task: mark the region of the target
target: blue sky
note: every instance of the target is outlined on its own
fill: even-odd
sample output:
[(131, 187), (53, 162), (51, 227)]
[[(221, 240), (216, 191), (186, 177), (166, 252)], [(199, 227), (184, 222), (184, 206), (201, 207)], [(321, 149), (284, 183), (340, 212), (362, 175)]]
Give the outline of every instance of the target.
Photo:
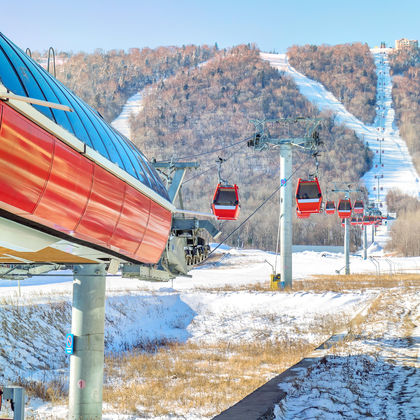
[(334, 44), (361, 41), (373, 46), (385, 41), (389, 45), (393, 45), (396, 38), (418, 39), (420, 30), (420, 2), (416, 0), (295, 0), (148, 0), (18, 0), (0, 0), (1, 12), (1, 31), (22, 48), (29, 47), (33, 50), (46, 50), (50, 45), (59, 50), (92, 52), (96, 48), (109, 49), (127, 49), (131, 47), (155, 47), (160, 45), (213, 44), (217, 42), (221, 48), (244, 43), (254, 42), (264, 51), (284, 51), (293, 44)]

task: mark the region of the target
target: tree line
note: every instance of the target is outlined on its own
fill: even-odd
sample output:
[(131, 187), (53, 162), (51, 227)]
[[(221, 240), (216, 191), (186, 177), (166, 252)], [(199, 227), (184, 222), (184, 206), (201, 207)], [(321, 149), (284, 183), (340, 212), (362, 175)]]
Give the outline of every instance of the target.
[(57, 62), (57, 78), (101, 114), (109, 123), (117, 117), (128, 98), (149, 85), (175, 74), (179, 69), (195, 67), (208, 60), (216, 54), (216, 47), (188, 45), (181, 47), (160, 47), (155, 49), (145, 48), (131, 48), (127, 53), (123, 50), (113, 50), (106, 52), (99, 49), (92, 54), (82, 53), (72, 54)]
[(393, 224), (390, 231), (391, 239), (387, 246), (387, 250), (394, 251), (405, 256), (420, 256), (420, 201), (416, 198), (406, 195), (397, 190), (391, 190), (387, 195), (387, 205), (389, 211), (397, 213), (397, 219)]
[(375, 109), (376, 99), (376, 88), (377, 80), (376, 69), (372, 55), (367, 44), (355, 43), (330, 46), (326, 45), (315, 45), (293, 46), (288, 49), (287, 54), (290, 64), (298, 70), (310, 78), (319, 81), (345, 105), (346, 109), (365, 123), (373, 123), (376, 113)]

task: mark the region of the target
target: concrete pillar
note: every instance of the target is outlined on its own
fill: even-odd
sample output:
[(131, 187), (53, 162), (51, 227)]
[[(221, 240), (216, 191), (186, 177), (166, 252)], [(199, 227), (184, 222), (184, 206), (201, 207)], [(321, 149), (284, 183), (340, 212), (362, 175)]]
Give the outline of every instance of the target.
[(367, 226), (362, 226), (363, 238), (363, 259), (366, 260), (367, 258)]
[(349, 259), (350, 247), (350, 229), (349, 218), (345, 218), (345, 227), (344, 244), (345, 264), (345, 274), (348, 275), (350, 274), (350, 263)]
[(72, 322), (72, 334), (74, 334), (74, 354), (70, 356), (69, 412), (69, 420), (102, 420), (102, 394), (104, 359), (104, 332), (106, 271), (105, 264), (85, 264), (74, 266)]
[(284, 281), (285, 288), (286, 286), (292, 287), (292, 195), (293, 191), (291, 178), (292, 172), (292, 146), (289, 144), (282, 144), (280, 147), (280, 177), (287, 180), (286, 184), (280, 189), (280, 214), (281, 212), (280, 233), (281, 275), (281, 281)]

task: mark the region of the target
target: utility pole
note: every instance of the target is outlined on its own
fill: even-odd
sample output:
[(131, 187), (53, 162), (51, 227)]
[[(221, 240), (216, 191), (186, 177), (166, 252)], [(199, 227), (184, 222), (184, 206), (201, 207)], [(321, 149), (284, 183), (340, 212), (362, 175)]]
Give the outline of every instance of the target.
[[(280, 243), (281, 265), (280, 269), (281, 279), (285, 286), (292, 287), (292, 241), (293, 236), (292, 227), (292, 184), (291, 180), (292, 174), (292, 147), (297, 147), (312, 152), (313, 156), (316, 156), (318, 147), (322, 143), (319, 138), (318, 132), (316, 131), (322, 120), (319, 118), (300, 118), (292, 118), (269, 120), (250, 120), (255, 126), (255, 135), (252, 140), (248, 141), (248, 146), (260, 151), (272, 147), (278, 147), (280, 150), (280, 175), (281, 179), (280, 200)], [(305, 136), (297, 138), (288, 137), (280, 138), (272, 138), (266, 129), (266, 123), (280, 123), (286, 125), (296, 123), (301, 121), (307, 124)]]

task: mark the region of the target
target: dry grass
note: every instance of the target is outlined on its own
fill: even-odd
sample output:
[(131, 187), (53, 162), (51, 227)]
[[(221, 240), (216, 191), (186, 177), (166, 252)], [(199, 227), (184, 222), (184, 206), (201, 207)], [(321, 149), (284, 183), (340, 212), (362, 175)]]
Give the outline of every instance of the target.
[(405, 287), (420, 287), (420, 274), (398, 274), (377, 276), (364, 274), (355, 274), (353, 275), (329, 275), (315, 276), (309, 280), (300, 281), (295, 283), (293, 290), (297, 290), (321, 292), (330, 291), (336, 292), (351, 291), (364, 291), (370, 289), (385, 289)]
[(118, 386), (109, 382), (104, 388), (104, 400), (122, 412), (156, 416), (172, 414), (181, 415), (194, 412), (198, 415), (212, 416), (225, 409), (247, 395), (270, 379), (298, 361), (314, 347), (306, 344), (282, 342), (270, 343), (241, 343), (240, 344), (220, 343), (214, 345), (201, 343), (172, 344), (153, 353), (126, 354), (122, 357), (114, 356), (106, 359), (106, 374), (108, 378), (118, 377)]
[[(333, 275), (318, 275), (302, 280), (294, 280), (292, 288), (286, 288), (277, 292), (287, 292), (287, 293), (299, 291), (322, 293), (329, 292), (364, 291), (370, 289), (387, 289), (397, 287), (420, 287), (420, 274), (399, 274), (374, 276), (374, 274)], [(237, 285), (226, 285), (219, 287), (208, 287), (196, 288), (195, 290), (203, 292), (232, 292), (245, 291), (274, 292), (270, 288), (269, 280), (266, 284), (262, 283)]]
[(16, 385), (22, 386), (25, 390), (26, 395), (30, 397), (40, 398), (44, 401), (49, 401), (55, 404), (66, 404), (67, 402), (66, 379), (64, 377), (60, 377), (54, 380), (50, 381), (45, 380), (41, 381), (28, 380), (24, 378), (19, 377), (14, 381)]

